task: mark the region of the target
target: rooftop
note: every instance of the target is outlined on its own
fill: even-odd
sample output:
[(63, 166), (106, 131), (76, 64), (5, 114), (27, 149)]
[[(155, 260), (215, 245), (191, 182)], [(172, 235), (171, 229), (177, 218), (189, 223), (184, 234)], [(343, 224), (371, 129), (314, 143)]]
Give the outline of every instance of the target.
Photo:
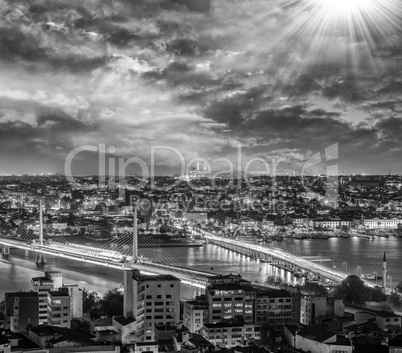
[(113, 324), (113, 319), (111, 318), (100, 318), (94, 321), (93, 322), (93, 323), (95, 327), (104, 326), (112, 326)]
[(379, 316), (385, 318), (389, 318), (402, 317), (398, 315), (393, 312), (384, 310), (383, 310), (381, 311), (377, 313), (376, 312), (376, 316)]
[(125, 326), (135, 321), (136, 321), (133, 317), (127, 318), (122, 315), (118, 315), (113, 317), (113, 320), (117, 322), (123, 326)]
[(158, 276), (152, 275), (134, 275), (133, 278), (134, 279), (140, 282), (142, 282), (149, 281), (147, 282), (154, 281), (180, 281), (180, 279), (172, 275), (156, 275)]
[(257, 297), (260, 297), (267, 296), (270, 298), (291, 298), (291, 294), (286, 290), (280, 289), (274, 289), (270, 290), (266, 290), (258, 292), (257, 293)]
[(5, 293), (5, 296), (8, 297), (20, 297), (18, 298), (25, 297), (38, 297), (38, 292), (30, 291), (32, 292), (19, 292)]
[(258, 290), (256, 289), (250, 285), (244, 285), (233, 283), (220, 283), (218, 284), (212, 284), (208, 287), (208, 291), (211, 290), (220, 290), (224, 291), (231, 290), (242, 290), (246, 292), (255, 292)]
[(337, 334), (331, 331), (328, 331), (320, 327), (316, 326), (309, 326), (311, 327), (304, 328), (297, 332), (297, 335), (303, 337), (319, 342), (323, 342), (333, 337)]
[(194, 334), (196, 333), (192, 334), (190, 339), (188, 341), (192, 344), (197, 347), (208, 347), (213, 348), (214, 346), (213, 344), (201, 335), (199, 334)]

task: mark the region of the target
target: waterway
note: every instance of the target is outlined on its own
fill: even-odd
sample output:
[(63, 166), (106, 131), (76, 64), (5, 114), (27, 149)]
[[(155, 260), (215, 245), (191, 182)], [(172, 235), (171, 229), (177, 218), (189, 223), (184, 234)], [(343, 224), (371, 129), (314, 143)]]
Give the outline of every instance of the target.
[[(324, 265), (358, 275), (375, 272), (381, 273), (383, 252), (385, 251), (387, 256), (388, 280), (390, 286), (391, 277), (394, 286), (402, 280), (402, 238), (390, 237), (388, 238), (376, 238), (372, 241), (359, 238), (338, 238), (305, 240), (289, 239), (264, 245), (268, 247), (274, 246), (284, 249), (289, 252), (303, 256), (315, 255), (319, 257), (321, 253), (324, 258), (332, 258), (330, 262), (323, 262)], [(4, 293), (21, 290), (31, 290), (31, 277), (42, 276), (44, 271), (62, 271), (65, 283), (77, 283), (82, 287), (102, 293), (114, 288), (120, 287), (123, 281), (123, 275), (121, 271), (62, 258), (47, 256), (48, 263), (44, 265), (38, 265), (34, 262), (36, 253), (12, 248), (10, 256), (0, 256), (0, 299), (4, 298)], [(239, 273), (246, 279), (263, 282), (268, 274), (268, 264), (258, 262), (211, 244), (206, 244), (202, 247), (153, 249), (149, 251), (140, 250), (140, 252), (157, 260), (185, 267), (215, 272), (220, 274)], [(182, 286), (182, 298), (192, 298), (195, 290), (189, 286)]]

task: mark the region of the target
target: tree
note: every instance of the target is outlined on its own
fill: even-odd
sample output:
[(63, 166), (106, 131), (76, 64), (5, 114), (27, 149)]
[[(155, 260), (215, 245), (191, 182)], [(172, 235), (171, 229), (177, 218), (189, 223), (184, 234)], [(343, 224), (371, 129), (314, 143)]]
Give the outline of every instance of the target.
[(271, 285), (272, 286), (279, 287), (284, 285), (284, 282), (282, 278), (278, 276), (273, 275), (269, 275), (271, 276), (268, 276), (265, 282), (265, 284)]
[(90, 314), (85, 313), (81, 318), (72, 318), (71, 321), (71, 327), (80, 330), (84, 331), (91, 334), (95, 331), (95, 327), (89, 315)]
[(400, 282), (399, 282), (397, 286), (395, 288), (396, 291), (400, 293), (402, 293), (402, 281)]
[(319, 284), (320, 283), (312, 282), (307, 282), (302, 286), (301, 285), (300, 289), (303, 294), (310, 295), (314, 295), (325, 296), (328, 294), (328, 290), (324, 286)]
[(386, 300), (386, 296), (385, 295), (380, 287), (377, 286), (373, 288), (367, 288), (369, 289), (370, 301), (377, 302), (382, 302)]
[(354, 275), (350, 275), (343, 280), (339, 286), (335, 288), (334, 295), (335, 299), (342, 299), (347, 302), (354, 304), (359, 304), (364, 305), (366, 301), (370, 300), (370, 295), (369, 291), (362, 280), (358, 276)]
[(402, 311), (402, 299), (399, 293), (394, 292), (389, 295), (388, 300), (389, 305), (391, 306), (393, 310), (398, 311)]
[(100, 318), (101, 314), (97, 297), (95, 293), (96, 292), (91, 292), (87, 291), (84, 287), (83, 294), (83, 312), (87, 314), (90, 318), (94, 320)]
[(106, 292), (102, 299), (99, 302), (100, 306), (100, 310), (103, 316), (111, 317), (117, 315), (122, 315), (123, 313), (123, 301), (124, 297), (123, 292), (116, 288), (107, 292)]

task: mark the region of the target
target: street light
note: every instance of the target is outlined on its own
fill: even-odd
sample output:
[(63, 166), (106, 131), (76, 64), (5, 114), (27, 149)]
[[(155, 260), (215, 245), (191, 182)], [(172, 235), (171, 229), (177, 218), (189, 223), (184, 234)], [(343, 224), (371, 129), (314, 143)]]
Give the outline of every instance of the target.
[(343, 261), (343, 262), (345, 265), (345, 273), (347, 274), (348, 273), (347, 268), (347, 261)]

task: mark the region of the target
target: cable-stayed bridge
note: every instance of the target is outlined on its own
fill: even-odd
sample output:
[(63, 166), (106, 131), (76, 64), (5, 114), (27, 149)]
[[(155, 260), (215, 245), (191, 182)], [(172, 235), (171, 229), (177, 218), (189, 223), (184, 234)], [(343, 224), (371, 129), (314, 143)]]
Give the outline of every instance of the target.
[[(143, 273), (152, 275), (165, 274), (174, 275), (184, 283), (200, 288), (205, 288), (209, 278), (218, 275), (215, 273), (195, 269), (185, 268), (173, 257), (161, 249), (151, 236), (142, 235), (142, 243), (147, 247), (142, 249), (139, 255), (138, 249), (136, 209), (134, 213), (133, 232), (128, 232), (103, 244), (99, 247), (75, 244), (61, 234), (57, 235), (53, 232), (50, 236), (43, 227), (42, 216), (42, 211), (39, 212), (39, 234), (28, 228), (19, 232), (15, 237), (0, 237), (0, 244), (4, 256), (10, 254), (10, 248), (17, 248), (37, 252), (36, 263), (46, 263), (46, 255), (50, 255), (112, 268), (120, 270), (129, 270), (138, 269)], [(316, 263), (311, 259), (299, 257), (276, 248), (269, 248), (258, 245), (217, 236), (203, 230), (202, 233), (205, 239), (214, 244), (239, 253), (254, 259), (268, 262), (282, 270), (282, 275), (298, 272), (308, 273), (317, 276), (331, 284), (338, 284), (347, 277), (347, 274)], [(365, 280), (366, 284), (373, 287), (375, 283)], [(265, 286), (259, 283), (254, 282), (256, 286)], [(385, 288), (386, 292), (391, 292), (391, 288)]]
[(156, 275), (165, 274), (174, 275), (184, 283), (200, 288), (204, 288), (210, 277), (216, 276), (216, 273), (202, 271), (195, 269), (185, 268), (174, 258), (158, 246), (151, 236), (142, 235), (142, 242), (146, 247), (138, 253), (137, 234), (137, 210), (134, 211), (133, 233), (126, 232), (116, 239), (112, 239), (98, 247), (72, 243), (67, 236), (66, 237), (61, 234), (57, 235), (53, 232), (51, 237), (43, 227), (42, 214), (42, 205), (40, 205), (39, 220), (39, 234), (31, 229), (27, 228), (19, 232), (13, 237), (8, 236), (4, 237), (0, 237), (0, 244), (2, 248), (2, 255), (10, 255), (10, 248), (17, 248), (25, 250), (37, 252), (36, 263), (46, 263), (46, 255), (50, 255), (112, 268), (120, 270), (131, 270), (136, 269), (145, 274)]

